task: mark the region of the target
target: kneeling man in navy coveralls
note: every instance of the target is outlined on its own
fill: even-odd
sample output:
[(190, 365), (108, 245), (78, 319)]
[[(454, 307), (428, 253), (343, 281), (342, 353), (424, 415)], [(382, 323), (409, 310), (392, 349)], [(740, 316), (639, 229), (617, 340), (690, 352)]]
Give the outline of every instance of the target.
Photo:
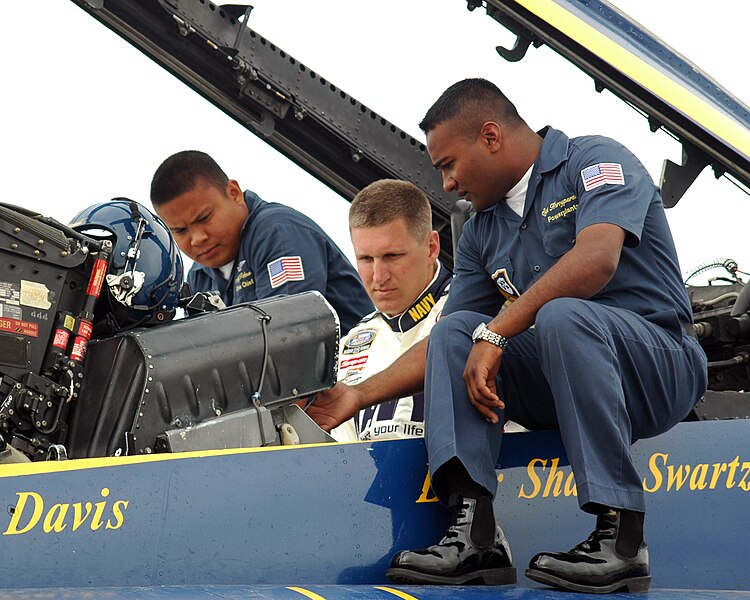
[(155, 210), (169, 228), (180, 249), (195, 262), (186, 277), (192, 293), (217, 290), (225, 304), (230, 306), (280, 295), (286, 295), (315, 290), (320, 292), (336, 311), (343, 331), (347, 331), (372, 310), (372, 304), (355, 269), (329, 236), (310, 218), (286, 205), (265, 201), (252, 191), (242, 189), (237, 181), (229, 178), (212, 157), (203, 152), (189, 150), (176, 153), (164, 160), (154, 174), (151, 185), (151, 201)]
[(478, 578), (497, 585), (515, 578), (501, 529), (495, 523), (492, 506), (503, 419), (511, 419), (531, 429), (558, 428), (575, 477), (581, 510), (597, 515), (594, 533), (568, 552), (543, 552), (532, 558), (526, 576), (556, 587), (585, 592), (644, 591), (650, 586), (649, 561), (643, 530), (645, 503), (641, 479), (632, 462), (630, 447), (634, 440), (662, 434), (684, 418), (707, 389), (706, 358), (692, 332), (692, 314), (658, 188), (636, 157), (619, 143), (601, 136), (570, 138), (549, 126), (535, 134), (497, 87), (484, 80), (466, 80), (449, 87), (421, 121), (432, 163), (442, 173), (444, 189), (467, 199), (478, 213), (464, 227), (455, 259), (457, 273), (441, 320), (431, 332), (425, 375), (426, 439), (434, 491), (454, 512), (454, 521), (443, 539), (429, 549), (401, 552), (393, 558), (388, 575), (396, 581), (417, 583), (460, 583)]
[[(446, 535), (432, 547), (395, 554), (387, 575), (401, 583), (506, 584), (517, 580), (507, 541), (495, 520), (492, 502), (497, 482), (495, 468), (503, 433), (502, 423), (509, 418), (531, 429), (559, 428), (576, 481), (580, 509), (597, 516), (594, 532), (568, 552), (543, 552), (534, 556), (525, 575), (548, 585), (582, 592), (643, 591), (650, 587), (649, 561), (643, 530), (645, 503), (641, 479), (633, 464), (630, 449), (633, 440), (662, 434), (683, 419), (703, 394), (707, 386), (706, 358), (692, 332), (692, 315), (658, 188), (638, 160), (623, 145), (602, 136), (571, 138), (548, 126), (536, 134), (519, 116), (513, 104), (490, 82), (477, 78), (452, 85), (433, 105), (420, 125), (427, 137), (427, 148), (434, 166), (442, 173), (444, 189), (466, 198), (477, 212), (464, 227), (455, 259), (455, 276), (442, 317), (430, 334), (424, 377), (426, 438), (433, 490), (454, 515)], [(396, 381), (419, 386), (419, 368), (413, 360), (411, 376), (402, 370)], [(393, 394), (385, 372), (383, 394)]]

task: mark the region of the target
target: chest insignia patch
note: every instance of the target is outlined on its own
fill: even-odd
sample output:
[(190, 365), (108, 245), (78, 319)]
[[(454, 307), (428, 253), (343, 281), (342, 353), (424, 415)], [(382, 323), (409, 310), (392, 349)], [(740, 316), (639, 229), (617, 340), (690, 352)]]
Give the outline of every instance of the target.
[(498, 287), (499, 291), (507, 300), (512, 301), (516, 299), (520, 295), (518, 291), (512, 283), (506, 269), (502, 268), (495, 271), (492, 277)]
[(361, 356), (350, 358), (342, 360), (339, 366), (340, 369), (343, 370), (349, 369), (353, 367), (358, 367), (360, 371), (364, 366), (368, 359), (368, 355), (365, 354)]
[(357, 383), (361, 380), (362, 376), (363, 367), (353, 367), (348, 369), (346, 375), (342, 381), (348, 385), (353, 385)]
[(377, 331), (373, 329), (364, 329), (355, 333), (347, 339), (342, 350), (342, 354), (346, 355), (357, 354), (370, 348), (376, 336)]

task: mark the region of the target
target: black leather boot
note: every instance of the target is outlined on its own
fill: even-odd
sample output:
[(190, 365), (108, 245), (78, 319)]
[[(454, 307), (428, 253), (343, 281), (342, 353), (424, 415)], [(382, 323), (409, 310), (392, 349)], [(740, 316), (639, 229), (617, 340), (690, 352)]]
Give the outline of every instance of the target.
[(551, 586), (573, 591), (591, 593), (609, 593), (623, 588), (629, 592), (646, 592), (650, 586), (649, 561), (647, 547), (643, 537), (643, 514), (631, 511), (608, 509), (597, 517), (596, 530), (584, 541), (568, 552), (540, 553), (533, 557), (526, 572), (528, 578)]
[(476, 499), (459, 497), (455, 505), (452, 523), (441, 540), (437, 544), (425, 549), (400, 552), (393, 557), (386, 575), (392, 582), (406, 584), (437, 584), (460, 585), (469, 584), (504, 585), (516, 583), (516, 569), (512, 565), (510, 549), (501, 528), (494, 524), (491, 499), (484, 497)]

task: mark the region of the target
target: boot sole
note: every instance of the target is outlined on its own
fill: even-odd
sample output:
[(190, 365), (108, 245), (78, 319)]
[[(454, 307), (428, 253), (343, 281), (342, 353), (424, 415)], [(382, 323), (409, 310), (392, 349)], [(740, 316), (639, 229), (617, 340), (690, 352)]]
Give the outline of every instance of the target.
[(517, 584), (517, 575), (515, 567), (510, 566), (504, 568), (480, 570), (453, 577), (434, 575), (402, 568), (389, 568), (386, 573), (386, 577), (394, 583), (405, 584), (431, 584), (454, 585), (476, 584), (500, 586)]
[(585, 585), (568, 581), (545, 572), (533, 569), (527, 569), (525, 573), (526, 577), (534, 581), (541, 583), (575, 592), (596, 593), (602, 594), (609, 593), (625, 588), (627, 592), (634, 593), (639, 593), (648, 591), (651, 583), (651, 576), (634, 577), (621, 580), (605, 586), (597, 586)]

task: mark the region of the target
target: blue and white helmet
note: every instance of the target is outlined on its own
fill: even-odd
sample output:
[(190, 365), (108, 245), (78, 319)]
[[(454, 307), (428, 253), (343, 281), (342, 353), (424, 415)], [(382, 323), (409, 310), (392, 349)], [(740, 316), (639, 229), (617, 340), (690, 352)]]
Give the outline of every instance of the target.
[(98, 240), (110, 240), (113, 246), (106, 282), (109, 292), (105, 303), (101, 297), (97, 304), (95, 323), (107, 322), (106, 330), (119, 331), (141, 325), (163, 322), (172, 319), (179, 302), (183, 283), (183, 266), (179, 250), (167, 227), (160, 218), (142, 205), (126, 198), (115, 198), (110, 201), (96, 204), (85, 209), (72, 219), (70, 226), (78, 232)]

